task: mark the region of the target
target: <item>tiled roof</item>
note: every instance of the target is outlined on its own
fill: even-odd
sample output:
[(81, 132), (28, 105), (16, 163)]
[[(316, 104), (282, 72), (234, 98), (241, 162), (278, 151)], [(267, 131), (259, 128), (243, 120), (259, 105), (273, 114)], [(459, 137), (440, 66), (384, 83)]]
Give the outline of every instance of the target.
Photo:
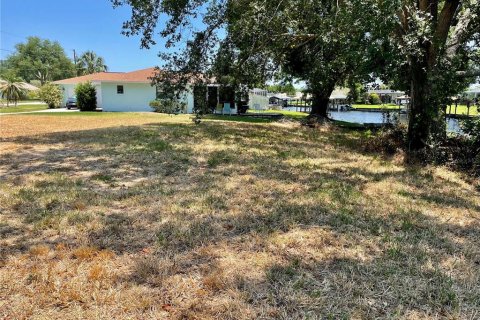
[(155, 73), (155, 68), (148, 68), (144, 69), (130, 72), (101, 72), (67, 79), (55, 81), (54, 84), (76, 84), (89, 81), (96, 82), (128, 82), (151, 83), (151, 77), (154, 77)]
[[(39, 89), (39, 88), (31, 84), (24, 82), (20, 82), (20, 87), (25, 90), (30, 91), (35, 91)], [(0, 84), (2, 84), (6, 82), (5, 80), (0, 79)]]

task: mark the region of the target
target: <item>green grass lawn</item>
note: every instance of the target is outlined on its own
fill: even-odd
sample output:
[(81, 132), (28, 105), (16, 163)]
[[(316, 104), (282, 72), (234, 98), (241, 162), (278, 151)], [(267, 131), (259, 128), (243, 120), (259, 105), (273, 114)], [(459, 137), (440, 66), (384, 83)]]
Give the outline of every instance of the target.
[[(468, 110), (466, 105), (458, 105), (457, 108), (456, 114), (463, 115), (467, 115), (467, 112)], [(476, 115), (480, 114), (478, 112), (477, 106), (471, 106), (470, 108), (469, 115)], [(455, 105), (452, 105), (450, 109), (450, 106), (447, 106), (447, 113), (450, 114), (455, 114)]]
[(302, 112), (293, 111), (281, 110), (248, 110), (248, 113), (267, 113), (282, 114), (287, 118), (298, 120), (305, 118), (309, 114)]
[(399, 109), (399, 107), (397, 105), (393, 104), (375, 105), (359, 104), (353, 104), (352, 107), (356, 109), (395, 109)]
[(17, 105), (16, 108), (13, 104), (8, 107), (4, 106), (0, 106), (0, 113), (8, 113), (27, 112), (38, 111), (48, 109), (48, 108), (46, 104), (28, 104), (24, 105)]
[(0, 319), (87, 319), (91, 318), (146, 319), (476, 319), (480, 303), (480, 196), (474, 185), (475, 181), (442, 167), (404, 165), (400, 154), (390, 159), (365, 152), (366, 134), (334, 127), (307, 128), (294, 121), (248, 123), (221, 118), (207, 118), (198, 125), (193, 124), (189, 115), (172, 116), (150, 113), (80, 113), (46, 114), (2, 115), (0, 130)]

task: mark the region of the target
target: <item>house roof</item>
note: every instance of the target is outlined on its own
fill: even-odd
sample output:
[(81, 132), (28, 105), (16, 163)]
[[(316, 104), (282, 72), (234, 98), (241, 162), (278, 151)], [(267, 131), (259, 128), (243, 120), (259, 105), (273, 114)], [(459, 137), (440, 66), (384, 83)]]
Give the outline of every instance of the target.
[(371, 89), (373, 90), (368, 90), (368, 93), (386, 94), (404, 94), (404, 92), (402, 91), (398, 91), (390, 89)]
[(469, 93), (480, 93), (480, 85), (476, 84), (478, 85), (472, 85), (464, 92)]
[[(35, 91), (39, 89), (39, 88), (31, 84), (24, 82), (19, 82), (20, 86), (23, 90), (31, 91)], [(0, 84), (6, 83), (7, 81), (0, 79)]]
[(35, 91), (39, 90), (39, 88), (31, 84), (25, 82), (21, 82), (21, 86), (24, 90), (31, 91)]
[(128, 72), (101, 72), (82, 76), (61, 80), (56, 81), (52, 83), (59, 84), (76, 84), (89, 81), (96, 82), (128, 82), (149, 83), (153, 80), (150, 79), (155, 76), (155, 68), (149, 68)]
[(337, 100), (342, 100), (347, 99), (348, 95), (349, 89), (345, 88), (336, 88), (332, 93), (330, 97), (330, 100), (339, 99)]

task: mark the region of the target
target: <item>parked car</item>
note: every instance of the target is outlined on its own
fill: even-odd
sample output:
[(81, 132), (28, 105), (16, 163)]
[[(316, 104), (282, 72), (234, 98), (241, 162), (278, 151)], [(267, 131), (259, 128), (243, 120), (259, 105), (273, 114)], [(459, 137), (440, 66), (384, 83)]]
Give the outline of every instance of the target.
[(75, 97), (71, 97), (73, 98), (68, 98), (66, 102), (66, 108), (69, 109), (73, 108), (77, 108), (77, 101)]

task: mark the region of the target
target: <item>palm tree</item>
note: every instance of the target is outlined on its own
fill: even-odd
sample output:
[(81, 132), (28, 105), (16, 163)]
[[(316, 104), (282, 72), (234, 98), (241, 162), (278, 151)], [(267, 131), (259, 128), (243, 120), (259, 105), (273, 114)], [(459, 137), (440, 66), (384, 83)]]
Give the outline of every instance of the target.
[(94, 73), (99, 72), (103, 72), (109, 70), (105, 63), (104, 59), (92, 51), (86, 51), (79, 57), (79, 61), (77, 63), (77, 67), (81, 74), (85, 75)]
[(2, 98), (7, 100), (7, 108), (9, 105), (10, 100), (15, 102), (15, 106), (17, 106), (17, 101), (25, 94), (25, 90), (21, 82), (5, 81), (4, 81), (0, 84), (0, 88), (1, 96)]

